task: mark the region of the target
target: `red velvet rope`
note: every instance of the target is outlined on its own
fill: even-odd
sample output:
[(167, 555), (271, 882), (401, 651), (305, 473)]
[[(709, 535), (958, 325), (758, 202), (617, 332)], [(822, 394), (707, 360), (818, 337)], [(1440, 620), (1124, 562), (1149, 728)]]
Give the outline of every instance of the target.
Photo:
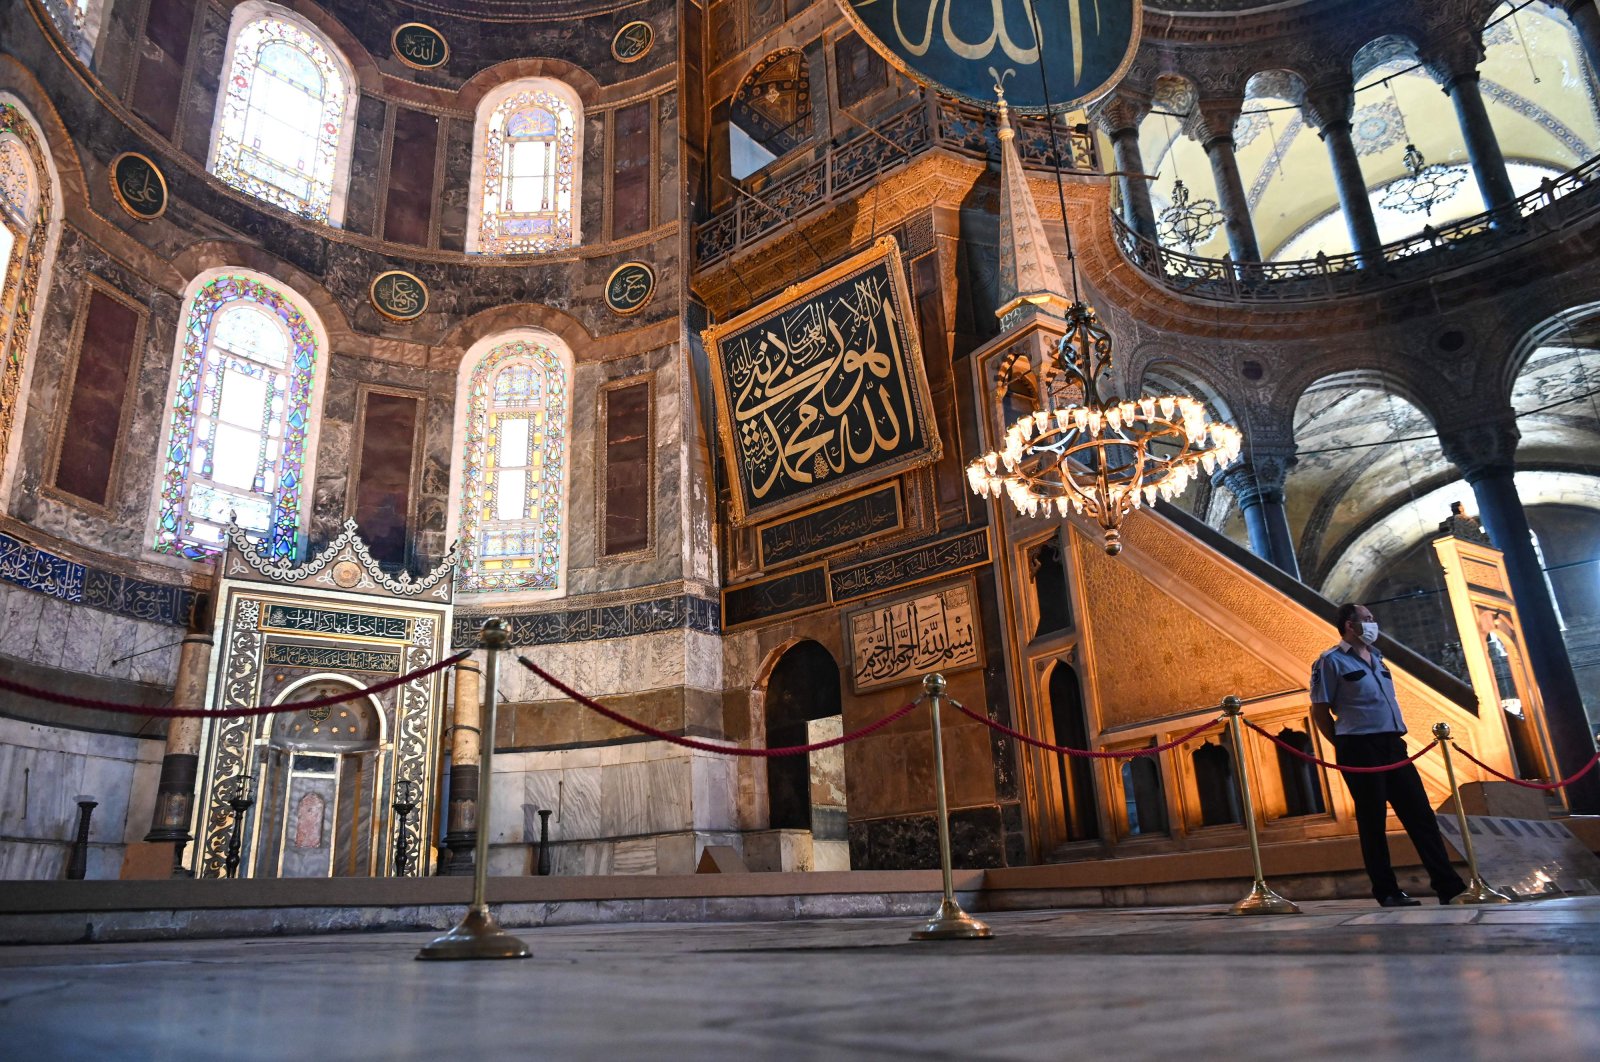
[(1053, 752), (1070, 756), (1095, 759), (1122, 759), (1155, 755), (1182, 745), (1215, 725), (1217, 719), (1210, 719), (1183, 735), (1164, 744), (1135, 750), (1099, 751), (1083, 750), (1051, 744), (1031, 737), (970, 710), (958, 701), (949, 702), (965, 715), (994, 729), (1029, 745)]
[(1438, 741), (1433, 741), (1413, 755), (1401, 761), (1391, 764), (1368, 767), (1345, 766), (1320, 759), (1293, 746), (1250, 721), (1246, 718), (1245, 725), (1265, 737), (1281, 749), (1304, 761), (1316, 764), (1325, 768), (1347, 773), (1380, 773), (1394, 770), (1413, 763), (1429, 752), (1438, 745)]
[(771, 748), (749, 748), (713, 744), (675, 735), (629, 718), (578, 692), (524, 657), (518, 656), (520, 663), (559, 692), (613, 721), (654, 738), (696, 750), (735, 756), (770, 758), (804, 754), (841, 745), (869, 735), (906, 715), (921, 702), (915, 701), (863, 728), (826, 741), (805, 745)]
[(352, 701), (397, 687), (447, 668), (471, 654), (464, 651), (427, 667), (371, 686), (313, 700), (228, 710), (213, 710), (190, 708), (152, 707), (106, 701), (57, 693), (19, 683), (0, 677), (0, 689), (36, 699), (75, 707), (127, 714), (157, 717), (221, 718), (246, 717), (319, 708)]
[(1458, 745), (1456, 749), (1461, 755), (1482, 769), (1502, 780), (1526, 788), (1547, 791), (1551, 791), (1568, 786), (1578, 781), (1600, 762), (1600, 750), (1595, 753), (1583, 767), (1567, 778), (1551, 783), (1540, 783), (1519, 779), (1506, 775), (1478, 759), (1469, 752)]

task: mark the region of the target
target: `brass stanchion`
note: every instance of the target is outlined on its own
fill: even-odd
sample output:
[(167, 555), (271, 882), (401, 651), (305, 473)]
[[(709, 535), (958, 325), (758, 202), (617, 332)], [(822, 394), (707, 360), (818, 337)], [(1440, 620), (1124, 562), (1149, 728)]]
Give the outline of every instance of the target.
[(993, 937), (990, 927), (966, 913), (957, 902), (954, 895), (952, 861), (942, 740), (941, 717), (942, 702), (947, 685), (942, 675), (936, 673), (926, 676), (923, 681), (924, 694), (930, 703), (938, 819), (937, 824), (943, 883), (943, 898), (937, 911), (924, 927), (910, 934), (913, 940), (984, 939)]
[(1461, 845), (1469, 867), (1470, 878), (1467, 888), (1449, 901), (1450, 905), (1480, 905), (1512, 903), (1511, 897), (1495, 890), (1484, 881), (1479, 872), (1467, 817), (1460, 796), (1454, 772), (1451, 749), (1452, 733), (1448, 722), (1439, 722), (1431, 729), (1443, 754), (1447, 777), (1462, 839)]
[(1247, 829), (1254, 873), (1253, 885), (1248, 895), (1232, 906), (1231, 913), (1238, 915), (1273, 915), (1302, 913), (1297, 905), (1273, 891), (1265, 882), (1248, 773), (1245, 760), (1241, 726), (1242, 703), (1237, 696), (1223, 697), (1222, 710), (1228, 716), (1227, 724), (1233, 748), (1235, 773), (1241, 798), (1241, 808)]
[(497, 695), (497, 668), (499, 652), (509, 646), (509, 625), (500, 617), (489, 617), (480, 629), (480, 645), (486, 650), (484, 702), (481, 726), (485, 737), (481, 749), (473, 900), (461, 922), (449, 932), (437, 938), (418, 952), (416, 959), (423, 960), (515, 959), (531, 957), (527, 944), (500, 928), (489, 910), (485, 899), (490, 826), (491, 774)]

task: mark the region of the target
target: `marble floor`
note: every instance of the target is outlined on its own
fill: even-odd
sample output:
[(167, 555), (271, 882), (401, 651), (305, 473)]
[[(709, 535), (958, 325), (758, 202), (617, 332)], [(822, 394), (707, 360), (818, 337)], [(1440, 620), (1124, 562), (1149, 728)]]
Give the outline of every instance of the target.
[(572, 926), (525, 931), (535, 957), (521, 962), (438, 964), (412, 961), (427, 933), (0, 948), (0, 1042), (14, 1059), (489, 1059), (985, 1059), (1142, 1058), (1593, 1059), (1600, 1041), (1600, 898), (1572, 898), (1503, 907), (1384, 910), (1354, 900), (1307, 904), (1303, 917), (1233, 919), (1220, 908), (1106, 909), (986, 914), (997, 938), (987, 942), (912, 943), (904, 918), (777, 923)]

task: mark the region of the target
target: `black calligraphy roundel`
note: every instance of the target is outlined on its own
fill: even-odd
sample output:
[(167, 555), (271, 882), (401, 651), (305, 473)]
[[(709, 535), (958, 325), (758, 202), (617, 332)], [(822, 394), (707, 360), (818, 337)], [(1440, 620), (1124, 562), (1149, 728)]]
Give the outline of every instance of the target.
[(1120, 80), (1131, 63), (1140, 38), (1143, 0), (894, 0), (839, 0), (840, 8), (864, 39), (902, 73), (942, 92), (991, 108), (996, 106), (995, 84), (1002, 81), (1009, 106), (1030, 115), (1067, 110), (1100, 97)]
[(116, 156), (110, 164), (108, 174), (113, 195), (120, 207), (131, 216), (142, 221), (152, 221), (162, 216), (168, 204), (168, 193), (163, 174), (152, 160), (140, 153), (126, 152)]
[(421, 316), (427, 309), (429, 298), (427, 286), (417, 277), (404, 271), (392, 270), (381, 274), (375, 278), (369, 290), (369, 299), (376, 310), (384, 316), (396, 321), (409, 322)]
[(620, 315), (629, 315), (639, 312), (652, 296), (655, 285), (655, 275), (648, 265), (638, 262), (629, 262), (617, 268), (608, 279), (605, 290), (606, 303), (611, 310)]
[(448, 44), (440, 31), (423, 23), (412, 22), (403, 24), (394, 30), (391, 40), (391, 47), (396, 57), (403, 63), (416, 69), (429, 70), (443, 66), (449, 58)]
[(644, 58), (653, 45), (655, 35), (650, 23), (642, 21), (631, 21), (619, 29), (612, 43), (612, 53), (615, 59), (623, 63), (631, 63)]

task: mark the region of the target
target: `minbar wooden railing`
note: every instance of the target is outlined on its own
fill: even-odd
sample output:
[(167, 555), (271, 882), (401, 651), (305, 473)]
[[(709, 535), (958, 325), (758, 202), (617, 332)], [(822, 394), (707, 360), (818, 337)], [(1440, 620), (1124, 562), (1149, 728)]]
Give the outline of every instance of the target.
[[(754, 189), (741, 188), (726, 208), (695, 228), (694, 239), (696, 265), (702, 268), (728, 257), (737, 249), (851, 193), (934, 148), (979, 159), (998, 160), (999, 151), (993, 114), (927, 93), (920, 103), (890, 116), (846, 142), (829, 146), (820, 156), (794, 172), (782, 172), (768, 184)], [(1087, 129), (1057, 124), (1054, 143), (1062, 154), (1061, 167), (1065, 173), (1101, 173), (1096, 139)], [(1048, 125), (1039, 119), (1015, 119), (1017, 149), (1025, 166), (1054, 170), (1056, 160)]]

